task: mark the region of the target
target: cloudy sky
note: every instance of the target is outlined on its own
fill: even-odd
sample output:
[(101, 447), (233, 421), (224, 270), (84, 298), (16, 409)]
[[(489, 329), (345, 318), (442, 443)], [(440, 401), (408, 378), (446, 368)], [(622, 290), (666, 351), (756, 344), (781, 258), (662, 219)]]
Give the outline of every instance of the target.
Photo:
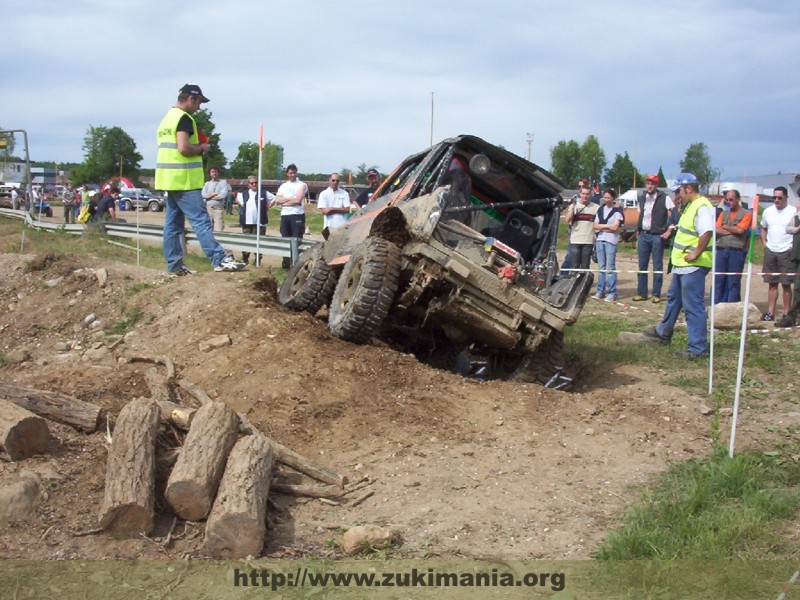
[(403, 157), (429, 146), (431, 135), (431, 95), (433, 91), (433, 140), (468, 132), (527, 157), (527, 136), (532, 133), (531, 160), (550, 168), (550, 149), (559, 141), (597, 136), (610, 164), (617, 153), (628, 152), (640, 171), (655, 172), (662, 166), (667, 177), (674, 177), (690, 143), (704, 142), (724, 178), (800, 170), (800, 32), (796, 26), (797, 0), (591, 1), (513, 0), (371, 0), (309, 1), (238, 0), (178, 2), (163, 0), (4, 0), (3, 5), (3, 65), (0, 69), (0, 128), (27, 130), (32, 160), (83, 161), (82, 145), (88, 126), (121, 126), (135, 141), (146, 168), (155, 164), (155, 128), (185, 82), (198, 83), (203, 89), (226, 156), (231, 162), (241, 141), (257, 141), (259, 124), (264, 124), (264, 139), (285, 146), (285, 163), (296, 162), (302, 172), (324, 172), (365, 163), (389, 172)]

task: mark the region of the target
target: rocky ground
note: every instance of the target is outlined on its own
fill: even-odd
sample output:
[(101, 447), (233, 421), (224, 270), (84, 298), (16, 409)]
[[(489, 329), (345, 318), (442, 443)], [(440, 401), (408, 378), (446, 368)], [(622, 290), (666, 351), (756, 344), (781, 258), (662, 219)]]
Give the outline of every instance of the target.
[[(275, 281), (261, 270), (238, 273), (207, 273), (181, 278), (92, 256), (49, 257), (42, 255), (0, 254), (3, 283), (0, 300), (3, 363), (0, 376), (6, 382), (65, 393), (105, 407), (113, 417), (128, 400), (149, 395), (143, 372), (152, 365), (126, 360), (132, 356), (170, 356), (179, 374), (247, 416), (251, 422), (279, 442), (368, 486), (335, 504), (277, 495), (263, 553), (267, 556), (339, 556), (341, 532), (358, 522), (383, 526), (398, 534), (397, 555), (575, 559), (590, 557), (633, 494), (631, 489), (674, 461), (705, 454), (710, 450), (710, 418), (699, 409), (704, 400), (663, 383), (669, 365), (646, 368), (622, 365), (600, 372), (580, 373), (572, 391), (557, 391), (534, 385), (476, 381), (430, 368), (375, 341), (359, 347), (331, 337), (323, 317), (287, 312), (275, 300)], [(47, 454), (20, 462), (0, 462), (0, 488), (27, 488), (30, 495), (13, 519), (0, 523), (0, 556), (11, 559), (203, 557), (202, 524), (176, 522), (168, 544), (164, 541), (174, 519), (161, 504), (157, 528), (151, 539), (116, 540), (94, 531), (103, 491), (107, 445), (105, 432), (86, 434), (50, 422), (52, 437)], [(799, 417), (778, 400), (741, 429), (741, 446), (762, 441), (770, 423)], [(625, 309), (592, 300), (585, 314)], [(123, 338), (111, 334), (114, 324), (132, 323)], [(230, 336), (230, 345), (206, 344), (220, 335)], [(375, 493), (354, 506), (368, 492)]]

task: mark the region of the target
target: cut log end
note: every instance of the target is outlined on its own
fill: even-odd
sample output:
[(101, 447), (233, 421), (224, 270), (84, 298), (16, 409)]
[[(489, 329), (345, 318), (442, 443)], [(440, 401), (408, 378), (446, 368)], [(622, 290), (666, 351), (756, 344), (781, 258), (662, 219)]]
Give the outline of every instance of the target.
[(12, 461), (19, 461), (45, 452), (49, 438), (49, 431), (46, 420), (12, 403), (0, 400), (0, 445)]
[(100, 521), (99, 525), (111, 535), (117, 538), (129, 538), (137, 536), (141, 533), (148, 534), (153, 530), (153, 510), (148, 510), (137, 504), (129, 504), (117, 506), (110, 510), (104, 513)]
[(260, 525), (254, 522), (252, 515), (227, 513), (216, 520), (215, 526), (206, 532), (205, 546), (208, 553), (213, 557), (219, 559), (239, 559), (249, 556), (258, 556), (261, 552), (264, 542), (263, 537), (258, 539), (252, 533), (260, 530)]

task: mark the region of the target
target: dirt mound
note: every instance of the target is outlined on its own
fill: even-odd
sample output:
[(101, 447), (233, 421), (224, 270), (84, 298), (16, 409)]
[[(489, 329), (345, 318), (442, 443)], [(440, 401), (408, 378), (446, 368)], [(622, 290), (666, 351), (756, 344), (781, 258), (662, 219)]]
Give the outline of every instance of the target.
[[(66, 393), (107, 408), (113, 416), (132, 398), (149, 395), (143, 374), (149, 365), (118, 360), (129, 356), (169, 356), (175, 363), (179, 376), (197, 384), (213, 398), (221, 398), (278, 441), (357, 480), (369, 475), (374, 495), (356, 507), (278, 496), (280, 511), (274, 511), (264, 552), (272, 557), (308, 553), (336, 555), (340, 529), (359, 522), (388, 526), (402, 535), (401, 554), (412, 556), (432, 554), (516, 558), (587, 558), (602, 539), (610, 519), (628, 500), (627, 489), (670, 461), (708, 450), (709, 425), (697, 408), (700, 400), (659, 384), (660, 373), (625, 367), (587, 377), (577, 392), (560, 392), (533, 385), (475, 381), (430, 368), (375, 341), (359, 347), (331, 337), (324, 318), (288, 312), (275, 301), (275, 280), (252, 273), (209, 273), (180, 278), (91, 256), (47, 257), (0, 254), (5, 284), (0, 294), (4, 365), (0, 366), (3, 379), (22, 385)], [(0, 556), (8, 558), (70, 558), (202, 556), (202, 525), (177, 523), (169, 547), (143, 539), (120, 541), (93, 533), (102, 496), (106, 449), (104, 432), (86, 435), (53, 423), (50, 454), (18, 463), (0, 463), (0, 481), (13, 479), (23, 471), (37, 472), (43, 492), (30, 519), (0, 526)], [(154, 536), (164, 536), (172, 523), (172, 517), (163, 512)], [(208, 350), (204, 343), (220, 335), (229, 335), (231, 344)]]

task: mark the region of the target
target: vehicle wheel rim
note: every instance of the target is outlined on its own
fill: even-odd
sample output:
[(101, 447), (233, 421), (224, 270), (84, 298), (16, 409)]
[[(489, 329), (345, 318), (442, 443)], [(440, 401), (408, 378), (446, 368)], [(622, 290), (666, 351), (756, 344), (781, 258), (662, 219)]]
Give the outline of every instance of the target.
[(308, 260), (298, 271), (292, 282), (291, 288), (291, 293), (292, 297), (296, 296), (301, 291), (312, 272), (316, 261), (312, 260)]
[(355, 294), (358, 289), (362, 274), (363, 268), (363, 260), (359, 260), (350, 269), (348, 278), (345, 282), (345, 286), (341, 295), (340, 304), (340, 310), (343, 312), (351, 302)]

